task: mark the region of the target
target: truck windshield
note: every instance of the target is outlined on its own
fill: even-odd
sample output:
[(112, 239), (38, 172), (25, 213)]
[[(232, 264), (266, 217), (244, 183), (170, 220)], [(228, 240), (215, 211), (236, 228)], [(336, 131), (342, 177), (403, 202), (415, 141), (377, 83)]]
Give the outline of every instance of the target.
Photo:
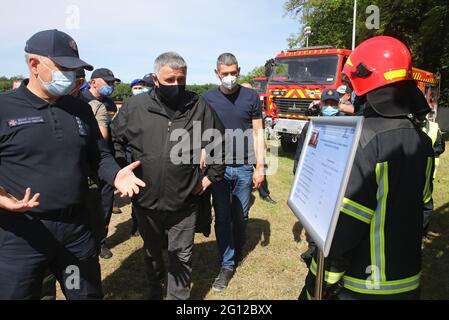
[(337, 79), (337, 71), (339, 56), (337, 55), (321, 55), (317, 56), (309, 56), (293, 57), (276, 59), (275, 61), (276, 65), (270, 78), (270, 83), (293, 83), (322, 84), (327, 85), (334, 84)]
[(259, 94), (263, 94), (266, 93), (267, 81), (268, 80), (252, 80), (251, 84), (252, 84), (254, 90), (256, 90)]

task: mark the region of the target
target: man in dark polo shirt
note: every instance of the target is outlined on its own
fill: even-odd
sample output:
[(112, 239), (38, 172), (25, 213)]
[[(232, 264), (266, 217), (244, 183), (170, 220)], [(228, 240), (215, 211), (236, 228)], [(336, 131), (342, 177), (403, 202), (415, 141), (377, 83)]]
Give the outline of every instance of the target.
[[(115, 87), (115, 83), (121, 82), (121, 80), (115, 77), (111, 70), (104, 68), (93, 70), (89, 84), (89, 89), (82, 92), (81, 97), (83, 100), (90, 104), (95, 115), (102, 135), (112, 150), (112, 143), (110, 133), (110, 124), (117, 111), (117, 107), (114, 101), (111, 97)], [(99, 179), (99, 186), (101, 190), (101, 198), (104, 215), (105, 227), (104, 236), (101, 242), (101, 246), (100, 257), (104, 259), (110, 259), (113, 255), (106, 243), (106, 239), (108, 234), (108, 228), (114, 208), (113, 208), (115, 188), (105, 181)], [(120, 208), (115, 208), (116, 213), (121, 213)]]
[(75, 87), (76, 69), (81, 68), (92, 70), (92, 66), (80, 60), (76, 43), (68, 34), (55, 30), (46, 30), (33, 35), (27, 42), (25, 49), (30, 76), (18, 89), (0, 95), (0, 299), (40, 299), (42, 280), (49, 267), (60, 283), (67, 299), (102, 299), (100, 268), (94, 240), (87, 224), (87, 212), (84, 204), (88, 187), (87, 176), (94, 169), (108, 183), (114, 184), (123, 195), (134, 196), (145, 184), (134, 176), (132, 170), (139, 166), (137, 162), (121, 170), (114, 160), (99, 133), (98, 127), (89, 105), (69, 95)]
[(225, 53), (218, 57), (216, 74), (222, 83), (220, 87), (205, 93), (203, 97), (213, 108), (222, 122), (226, 130), (226, 170), (224, 180), (212, 186), (215, 212), (215, 229), (221, 260), (221, 270), (213, 285), (214, 291), (221, 291), (225, 289), (234, 273), (237, 264), (240, 259), (246, 239), (246, 230), (252, 187), (259, 188), (264, 179), (264, 139), (262, 119), (262, 110), (260, 100), (256, 91), (238, 85), (237, 81), (240, 71), (237, 60), (233, 54)]

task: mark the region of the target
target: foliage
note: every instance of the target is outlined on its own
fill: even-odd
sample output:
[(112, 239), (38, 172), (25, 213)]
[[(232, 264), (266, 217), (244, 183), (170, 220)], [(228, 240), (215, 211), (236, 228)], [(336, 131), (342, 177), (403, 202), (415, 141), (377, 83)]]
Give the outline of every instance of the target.
[(25, 77), (21, 76), (14, 76), (9, 78), (4, 76), (1, 76), (0, 79), (0, 92), (11, 90), (12, 86), (14, 81), (19, 80), (21, 80)]
[(201, 95), (208, 91), (218, 86), (215, 84), (206, 84), (200, 85), (194, 84), (192, 85), (187, 85), (186, 90), (194, 92), (198, 94), (199, 95)]
[(253, 78), (260, 77), (264, 77), (265, 75), (265, 68), (264, 66), (260, 66), (255, 68), (250, 72), (246, 75), (241, 76), (238, 81), (239, 85), (240, 84), (247, 82), (250, 82)]
[(130, 84), (124, 83), (119, 83), (115, 85), (115, 89), (112, 95), (112, 98), (116, 101), (123, 101), (128, 98), (132, 96), (132, 94)]

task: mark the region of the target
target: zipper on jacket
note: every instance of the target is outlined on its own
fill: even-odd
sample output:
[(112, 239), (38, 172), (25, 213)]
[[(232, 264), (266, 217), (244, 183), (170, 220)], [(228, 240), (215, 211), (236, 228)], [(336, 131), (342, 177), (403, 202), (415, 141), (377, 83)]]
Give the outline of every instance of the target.
[(170, 138), (171, 129), (174, 120), (169, 120), (168, 124), (167, 133), (163, 155), (162, 164), (162, 169), (161, 167), (162, 173), (162, 177), (161, 181), (164, 183), (161, 186), (160, 195), (159, 199), (160, 199), (159, 205), (161, 206), (161, 202), (165, 201), (164, 200), (166, 186), (165, 182), (166, 174), (166, 160), (165, 158), (169, 150), (168, 150)]

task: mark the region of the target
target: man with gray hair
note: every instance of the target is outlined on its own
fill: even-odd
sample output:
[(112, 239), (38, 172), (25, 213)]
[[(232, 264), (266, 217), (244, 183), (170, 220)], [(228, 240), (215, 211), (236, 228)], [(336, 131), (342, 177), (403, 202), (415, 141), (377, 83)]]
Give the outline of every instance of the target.
[(133, 201), (140, 233), (144, 241), (145, 255), (149, 285), (149, 299), (163, 299), (163, 281), (165, 277), (165, 269), (162, 252), (167, 233), (168, 236), (168, 268), (167, 299), (185, 300), (190, 298), (190, 288), (192, 267), (191, 262), (198, 208), (199, 198), (213, 183), (221, 181), (224, 173), (223, 157), (218, 154), (213, 155), (217, 162), (206, 161), (207, 165), (203, 170), (200, 166), (201, 150), (206, 148), (211, 141), (202, 141), (206, 131), (218, 129), (219, 139), (224, 131), (221, 123), (210, 106), (196, 94), (185, 90), (187, 70), (187, 65), (181, 56), (172, 52), (161, 54), (154, 62), (154, 75), (155, 89), (150, 92), (134, 96), (127, 100), (112, 123), (112, 135), (117, 161), (126, 166), (126, 146), (130, 147), (132, 160), (141, 160), (142, 166), (138, 176), (148, 184)]
[(224, 179), (213, 186), (213, 193), (215, 213), (215, 229), (221, 261), (221, 269), (213, 285), (213, 289), (219, 292), (225, 290), (234, 273), (238, 263), (241, 259), (246, 239), (246, 230), (252, 187), (259, 188), (264, 180), (264, 140), (261, 103), (257, 92), (237, 84), (240, 69), (236, 57), (230, 53), (224, 53), (219, 56), (217, 63), (216, 76), (221, 80), (221, 86), (205, 93), (204, 98), (212, 107), (216, 111), (226, 130), (226, 169)]

